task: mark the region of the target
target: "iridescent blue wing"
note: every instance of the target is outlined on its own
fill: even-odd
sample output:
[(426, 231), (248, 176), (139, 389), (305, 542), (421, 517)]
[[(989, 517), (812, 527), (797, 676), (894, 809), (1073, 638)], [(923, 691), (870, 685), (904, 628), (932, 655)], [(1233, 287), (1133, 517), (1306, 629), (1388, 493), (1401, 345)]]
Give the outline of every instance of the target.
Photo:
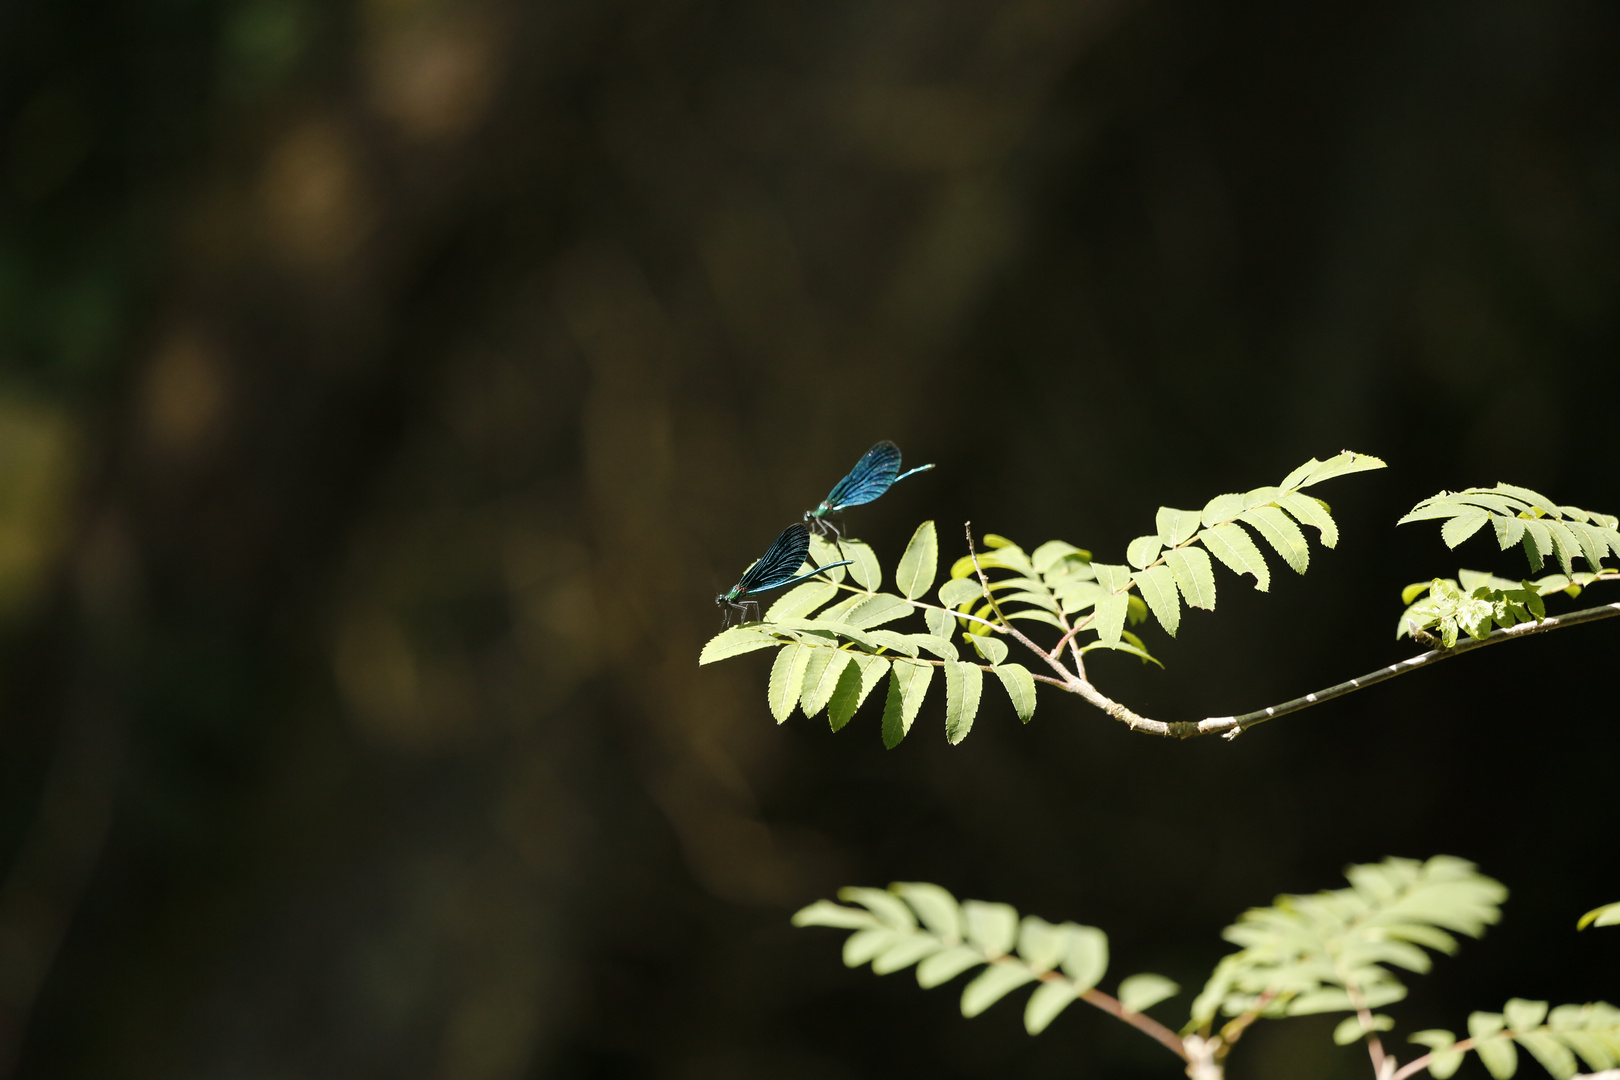
[(793, 580), (806, 559), (809, 545), (809, 532), (804, 524), (796, 522), (785, 529), (761, 558), (745, 572), (737, 584), (737, 589), (744, 593), (757, 593), (777, 588)]
[(895, 483), (901, 461), (901, 451), (892, 441), (885, 440), (878, 443), (868, 450), (849, 473), (837, 483), (824, 501), (829, 512), (837, 512), (848, 507), (869, 503), (884, 494)]

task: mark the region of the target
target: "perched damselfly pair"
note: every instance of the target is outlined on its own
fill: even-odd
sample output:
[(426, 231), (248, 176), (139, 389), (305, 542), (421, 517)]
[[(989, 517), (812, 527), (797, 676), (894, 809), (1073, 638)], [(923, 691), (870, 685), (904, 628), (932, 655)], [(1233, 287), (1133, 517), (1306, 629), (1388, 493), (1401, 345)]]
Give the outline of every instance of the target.
[(750, 606), (758, 617), (758, 601), (751, 597), (797, 583), (834, 568), (852, 564), (853, 560), (844, 560), (799, 573), (807, 558), (811, 529), (822, 535), (843, 535), (831, 519), (848, 508), (869, 503), (881, 496), (900, 480), (935, 467), (929, 463), (900, 474), (901, 452), (894, 442), (885, 440), (873, 446), (815, 509), (805, 513), (803, 520), (787, 527), (760, 558), (749, 567), (729, 592), (716, 596), (716, 605), (723, 608), (725, 622), (735, 610), (745, 617)]

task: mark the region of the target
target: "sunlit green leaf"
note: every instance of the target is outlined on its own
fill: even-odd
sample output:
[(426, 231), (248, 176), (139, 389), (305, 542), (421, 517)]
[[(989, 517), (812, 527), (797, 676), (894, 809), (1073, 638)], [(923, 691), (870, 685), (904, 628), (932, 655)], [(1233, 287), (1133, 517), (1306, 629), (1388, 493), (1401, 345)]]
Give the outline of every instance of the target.
[(851, 579), (862, 588), (869, 592), (875, 592), (882, 586), (882, 574), (881, 565), (872, 549), (863, 541), (846, 539), (838, 542), (837, 547), (842, 553), (840, 558), (853, 560), (853, 564), (847, 568)]
[(917, 976), (919, 985), (925, 990), (942, 984), (971, 968), (986, 963), (985, 958), (978, 950), (966, 945), (959, 945), (945, 949), (926, 958), (918, 965)]
[(1441, 528), (1442, 539), (1449, 548), (1455, 548), (1482, 528), (1489, 520), (1489, 516), (1485, 511), (1476, 511), (1449, 518)]
[(1117, 643), (1123, 629), (1129, 605), (1128, 595), (1120, 592), (1106, 594), (1098, 598), (1095, 604), (1093, 628), (1102, 642)]
[(1082, 993), (1095, 987), (1106, 973), (1110, 961), (1107, 935), (1098, 928), (1087, 926), (1072, 926), (1070, 930), (1069, 952), (1063, 962), (1063, 970), (1075, 982), (1076, 993)]
[(1146, 535), (1135, 538), (1127, 547), (1126, 556), (1128, 564), (1139, 570), (1145, 567), (1154, 561), (1162, 547), (1160, 537), (1156, 535)]
[(1008, 646), (999, 637), (982, 635), (964, 635), (978, 654), (993, 665), (1003, 663), (1008, 653)]
[(1516, 517), (1494, 517), (1492, 522), (1499, 544), (1500, 550), (1506, 551), (1512, 546), (1521, 542), (1525, 529), (1525, 521)]
[(1254, 575), (1257, 590), (1266, 592), (1269, 588), (1269, 569), (1260, 551), (1244, 529), (1234, 521), (1205, 529), (1199, 536), (1199, 540), (1213, 555), (1235, 573)]
[(792, 918), (792, 924), (797, 927), (817, 926), (844, 929), (859, 929), (878, 926), (880, 921), (870, 911), (842, 906), (827, 900), (819, 900), (795, 912)]
[(908, 967), (927, 956), (940, 950), (945, 946), (933, 935), (920, 932), (902, 937), (874, 957), (872, 962), (873, 972), (879, 975), (892, 973)]
[(1160, 975), (1149, 973), (1140, 973), (1123, 980), (1116, 995), (1124, 1009), (1129, 1012), (1141, 1012), (1178, 993), (1180, 988), (1176, 983)]
[(1075, 556), (1084, 562), (1090, 562), (1091, 553), (1060, 540), (1051, 540), (1037, 547), (1030, 555), (1032, 565), (1038, 573), (1045, 575), (1062, 561), (1070, 556)]
[(1577, 929), (1582, 930), (1590, 926), (1602, 927), (1620, 925), (1620, 902), (1603, 905), (1594, 909), (1583, 915), (1578, 922)]
[(1095, 574), (1097, 582), (1104, 588), (1112, 592), (1121, 592), (1129, 587), (1132, 576), (1132, 570), (1127, 566), (1097, 563), (1092, 563), (1091, 567)]
[(1240, 494), (1230, 493), (1217, 496), (1209, 501), (1203, 509), (1200, 518), (1203, 525), (1206, 529), (1234, 519), (1245, 507), (1244, 497)]
[(992, 958), (1009, 953), (1014, 949), (1019, 923), (1017, 911), (1012, 906), (1002, 903), (969, 900), (964, 902), (961, 906), (967, 940)]
[(1036, 686), (1030, 672), (1021, 665), (1014, 663), (1001, 663), (993, 669), (1006, 691), (1020, 721), (1026, 723), (1032, 718), (1036, 705)]
[(904, 601), (891, 594), (879, 593), (871, 596), (862, 596), (857, 603), (840, 616), (840, 620), (861, 629), (869, 629), (906, 616), (914, 609)]
[(1365, 471), (1386, 468), (1386, 463), (1375, 456), (1347, 451), (1341, 453), (1323, 462), (1312, 470), (1303, 481), (1298, 481), (1296, 486), (1307, 487), (1335, 477)]
[[(847, 558), (833, 542), (813, 532), (810, 537), (809, 557), (817, 566), (828, 566)], [(834, 582), (841, 582), (846, 578), (847, 567), (838, 566), (825, 571), (826, 576)]]
[(941, 604), (946, 607), (955, 608), (974, 602), (982, 595), (982, 589), (976, 577), (952, 578), (941, 585), (938, 593)]
[(1339, 536), (1336, 524), (1332, 518), (1326, 503), (1314, 497), (1295, 492), (1279, 500), (1279, 505), (1291, 514), (1303, 525), (1308, 525), (1318, 528), (1322, 545), (1330, 549), (1336, 547)]
[(1189, 606), (1213, 611), (1216, 598), (1216, 585), (1210, 556), (1204, 548), (1191, 546), (1165, 552), (1164, 558), (1184, 599)]
[(1281, 510), (1272, 506), (1261, 506), (1248, 509), (1238, 519), (1253, 527), (1297, 573), (1305, 574), (1309, 561), (1309, 551), (1307, 541), (1295, 521)]
[(1513, 1042), (1504, 1036), (1476, 1043), (1474, 1048), (1475, 1052), (1495, 1080), (1509, 1080), (1516, 1072), (1518, 1063), (1516, 1050)]
[(890, 749), (896, 748), (909, 731), (920, 709), (935, 669), (933, 665), (905, 659), (894, 659), (891, 672), (890, 687), (883, 714), (882, 733), (884, 745)]
[(978, 701), (985, 686), (985, 672), (974, 665), (947, 660), (944, 666), (944, 735), (953, 746), (962, 741), (974, 727), (974, 717), (978, 715)]
[(934, 608), (928, 608), (923, 610), (924, 620), (930, 634), (944, 638), (949, 638), (954, 634), (957, 623), (956, 619), (948, 613)]
[(800, 700), (801, 709), (807, 717), (813, 717), (825, 707), (835, 691), (844, 669), (854, 662), (851, 653), (833, 648), (812, 648), (805, 670)]
[(1044, 982), (1036, 989), (1027, 1002), (1024, 1019), (1027, 1034), (1038, 1035), (1070, 1004), (1077, 999), (1074, 986), (1065, 979), (1059, 978)]
[(926, 595), (933, 585), (937, 572), (938, 545), (934, 521), (925, 521), (915, 531), (902, 556), (896, 572), (896, 584), (902, 594), (909, 599), (916, 599)]
[(833, 599), (839, 591), (835, 583), (819, 580), (811, 580), (791, 589), (776, 601), (765, 613), (764, 622), (775, 623), (787, 618), (799, 618), (807, 616)]
[(842, 730), (869, 694), (890, 670), (890, 660), (880, 657), (857, 653), (852, 655), (853, 664), (844, 669), (827, 706), (829, 721), (833, 731)]
[(1139, 572), (1134, 577), (1144, 599), (1163, 628), (1173, 637), (1179, 624), (1180, 606), (1178, 591), (1174, 576), (1169, 566), (1161, 564)]
[(700, 654), (699, 665), (705, 665), (760, 649), (780, 645), (781, 641), (767, 633), (748, 628), (734, 627), (722, 631), (707, 643)]
[(1184, 542), (1196, 533), (1200, 527), (1200, 513), (1161, 506), (1156, 513), (1155, 527), (1164, 548), (1173, 548)]
[(891, 885), (891, 890), (911, 907), (926, 928), (947, 944), (955, 944), (963, 938), (964, 932), (959, 903), (949, 891), (935, 884), (923, 882), (902, 882)]
[(1011, 991), (1033, 980), (1035, 976), (1022, 964), (1012, 960), (1005, 960), (990, 966), (976, 977), (964, 988), (961, 1000), (961, 1010), (964, 1017), (973, 1018)]
[(780, 649), (773, 664), (768, 686), (768, 695), (770, 710), (778, 723), (786, 722), (800, 698), (804, 674), (813, 650), (809, 645), (793, 644)]
[(1531, 1053), (1547, 1072), (1557, 1080), (1571, 1080), (1578, 1071), (1578, 1065), (1572, 1052), (1556, 1037), (1547, 1031), (1526, 1031), (1515, 1035), (1516, 1041)]

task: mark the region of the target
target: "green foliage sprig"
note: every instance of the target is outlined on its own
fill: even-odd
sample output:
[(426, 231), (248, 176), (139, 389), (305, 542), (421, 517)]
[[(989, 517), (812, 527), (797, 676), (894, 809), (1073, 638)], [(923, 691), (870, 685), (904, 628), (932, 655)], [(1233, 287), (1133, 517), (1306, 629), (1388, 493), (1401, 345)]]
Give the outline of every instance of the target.
[[(983, 700), (986, 672), (994, 676), (1024, 723), (1034, 716), (1038, 683), (1076, 694), (1134, 730), (1180, 739), (1215, 733), (1230, 738), (1259, 723), (1311, 707), (1472, 650), (1517, 637), (1620, 615), (1620, 602), (1549, 617), (1544, 599), (1560, 592), (1574, 597), (1591, 584), (1620, 579), (1620, 570), (1602, 563), (1620, 548), (1616, 517), (1554, 504), (1534, 491), (1505, 484), (1438, 494), (1421, 502), (1400, 521), (1441, 520), (1443, 540), (1453, 548), (1491, 524), (1501, 547), (1522, 546), (1534, 572), (1553, 556), (1564, 571), (1520, 582), (1472, 570), (1406, 587), (1396, 638), (1410, 637), (1432, 646), (1426, 653), (1285, 702), (1239, 715), (1213, 716), (1193, 723), (1147, 719), (1103, 693), (1088, 675), (1085, 655), (1099, 649), (1123, 652), (1163, 667), (1131, 627), (1152, 619), (1174, 637), (1185, 607), (1214, 610), (1217, 562), (1268, 590), (1271, 578), (1262, 543), (1300, 574), (1309, 567), (1308, 525), (1330, 549), (1339, 534), (1327, 504), (1303, 490), (1330, 478), (1385, 467), (1378, 458), (1346, 451), (1324, 461), (1313, 459), (1288, 474), (1279, 484), (1215, 497), (1198, 512), (1160, 506), (1153, 531), (1130, 542), (1122, 565), (1095, 562), (1089, 551), (1057, 539), (1028, 550), (1004, 537), (986, 533), (981, 552), (966, 528), (967, 549), (934, 593), (940, 562), (936, 525), (927, 520), (915, 531), (894, 572), (895, 591), (883, 590), (884, 568), (871, 548), (858, 540), (812, 541), (811, 555), (817, 565), (853, 560), (785, 594), (757, 622), (725, 630), (704, 646), (701, 665), (768, 648), (778, 650), (768, 683), (769, 707), (780, 724), (799, 709), (809, 718), (825, 710), (831, 727), (840, 731), (880, 683), (886, 685), (881, 730), (885, 746), (896, 747), (909, 732), (940, 670), (944, 671), (946, 736), (953, 745), (968, 736)], [(924, 629), (895, 629), (890, 624), (919, 615)], [(1049, 645), (1031, 639), (1045, 629), (1058, 635)], [(1012, 643), (1023, 649), (1022, 663), (1009, 661)]]
[(1038, 984), (1025, 1003), (1024, 1024), (1031, 1036), (1043, 1031), (1074, 1001), (1084, 1001), (1139, 1029), (1182, 1059), (1189, 1077), (1220, 1080), (1228, 1053), (1256, 1021), (1337, 1012), (1348, 1014), (1333, 1032), (1339, 1046), (1364, 1041), (1377, 1080), (1401, 1080), (1425, 1071), (1438, 1078), (1450, 1077), (1472, 1050), (1497, 1080), (1514, 1076), (1518, 1062), (1515, 1045), (1524, 1048), (1557, 1080), (1575, 1077), (1578, 1057), (1595, 1070), (1620, 1064), (1620, 1010), (1602, 1002), (1549, 1009), (1547, 1003), (1512, 999), (1500, 1013), (1473, 1013), (1462, 1041), (1449, 1031), (1427, 1030), (1409, 1036), (1429, 1051), (1403, 1066), (1383, 1045), (1381, 1034), (1396, 1027), (1393, 1017), (1373, 1011), (1401, 1001), (1408, 993), (1400, 972), (1424, 974), (1432, 967), (1432, 953), (1451, 955), (1458, 949), (1458, 936), (1477, 938), (1498, 921), (1508, 890), (1463, 859), (1438, 855), (1426, 861), (1396, 858), (1347, 868), (1348, 888), (1280, 897), (1271, 905), (1246, 911), (1222, 936), (1242, 948), (1219, 961), (1178, 1035), (1144, 1011), (1178, 994), (1180, 988), (1162, 976), (1146, 973), (1122, 980), (1114, 997), (1097, 990), (1109, 966), (1107, 935), (1095, 927), (1023, 917), (1007, 904), (957, 900), (937, 884), (899, 883), (886, 890), (847, 887), (838, 894), (846, 904), (818, 901), (795, 914), (794, 925), (851, 929), (843, 950), (845, 964), (887, 974), (916, 965), (918, 985), (929, 989), (978, 968), (961, 992), (960, 1011), (971, 1018), (1023, 985)]
[[(853, 929), (842, 950), (846, 966), (857, 967), (870, 961), (874, 974), (888, 974), (915, 965), (917, 982), (924, 989), (935, 987), (975, 968), (983, 968), (961, 991), (960, 1009), (970, 1019), (1021, 986), (1034, 982), (1039, 984), (1026, 1003), (1024, 1027), (1033, 1036), (1046, 1028), (1067, 1006), (1080, 999), (1122, 1018), (1134, 1016), (1179, 992), (1179, 986), (1162, 976), (1146, 973), (1125, 978), (1113, 997), (1096, 990), (1110, 965), (1107, 935), (1097, 928), (1068, 922), (1054, 925), (1032, 914), (1021, 918), (1011, 905), (971, 900), (959, 903), (947, 890), (929, 883), (896, 883), (887, 890), (853, 887), (840, 890), (839, 897), (857, 908), (820, 900), (794, 914), (793, 925)], [(1163, 1026), (1140, 1017), (1136, 1024), (1174, 1048), (1180, 1041)]]
[[(1141, 638), (1127, 628), (1153, 618), (1174, 637), (1184, 606), (1212, 610), (1216, 602), (1215, 561), (1269, 589), (1270, 569), (1258, 539), (1299, 574), (1307, 570), (1311, 553), (1303, 526), (1315, 529), (1325, 547), (1335, 547), (1339, 533), (1327, 504), (1303, 491), (1330, 478), (1385, 467), (1376, 457), (1346, 451), (1323, 462), (1313, 458), (1273, 485), (1213, 498), (1199, 512), (1161, 506), (1152, 532), (1129, 543), (1124, 564), (1095, 563), (1090, 552), (1063, 541), (1049, 541), (1028, 552), (1007, 538), (989, 534), (980, 553), (968, 529), (968, 549), (930, 600), (939, 568), (939, 542), (933, 521), (918, 526), (894, 570), (895, 591), (883, 591), (883, 568), (869, 546), (857, 540), (813, 540), (811, 554), (817, 564), (854, 560), (783, 595), (758, 622), (725, 630), (707, 643), (698, 662), (710, 663), (766, 648), (778, 649), (767, 686), (770, 709), (779, 723), (799, 709), (808, 717), (825, 710), (833, 730), (840, 730), (879, 684), (888, 681), (881, 728), (886, 746), (899, 745), (919, 713), (937, 670), (944, 671), (946, 735), (954, 745), (967, 736), (981, 706), (985, 673), (993, 674), (1025, 723), (1035, 714), (1037, 682), (1074, 692), (1135, 728), (1180, 736), (1207, 733), (1193, 724), (1174, 726), (1146, 719), (1104, 696), (1087, 677), (1084, 655), (1099, 649), (1121, 651), (1158, 664)], [(1047, 626), (1059, 634), (1055, 643), (1042, 647), (1019, 624)], [(924, 632), (899, 632), (888, 625), (913, 614), (922, 617)], [(1010, 641), (1024, 648), (1035, 662), (1035, 670), (1008, 660)]]

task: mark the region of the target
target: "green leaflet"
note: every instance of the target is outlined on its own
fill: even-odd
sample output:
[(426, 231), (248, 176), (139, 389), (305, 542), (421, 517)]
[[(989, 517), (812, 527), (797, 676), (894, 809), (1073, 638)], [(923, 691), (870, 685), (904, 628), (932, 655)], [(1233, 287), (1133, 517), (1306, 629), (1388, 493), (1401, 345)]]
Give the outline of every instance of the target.
[(1033, 980), (1035, 976), (1022, 964), (1011, 959), (990, 965), (964, 988), (961, 1000), (961, 1010), (964, 1017), (970, 1018), (978, 1015), (1013, 990)]
[(1260, 591), (1269, 591), (1269, 569), (1258, 548), (1243, 528), (1233, 521), (1203, 530), (1198, 539), (1213, 555), (1234, 572), (1241, 575), (1247, 573), (1255, 576), (1256, 588)]
[(909, 634), (906, 639), (921, 649), (925, 649), (940, 659), (953, 661), (959, 659), (960, 653), (955, 643), (951, 640), (949, 635), (939, 636), (931, 634)]
[(947, 982), (968, 969), (986, 963), (985, 958), (976, 950), (966, 945), (955, 945), (947, 948), (926, 958), (918, 965), (917, 978), (920, 988), (929, 989)]
[(1057, 601), (1044, 591), (1040, 592), (1021, 591), (998, 598), (998, 602), (1004, 606), (1011, 603), (1018, 602), (1034, 605), (1055, 614), (1061, 610)]
[(1518, 1063), (1516, 1050), (1513, 1042), (1505, 1036), (1499, 1037), (1476, 1043), (1474, 1050), (1481, 1062), (1496, 1080), (1509, 1080), (1516, 1072)]
[(1041, 983), (1027, 1001), (1024, 1019), (1026, 1031), (1032, 1036), (1040, 1033), (1070, 1004), (1079, 999), (1074, 986), (1067, 979), (1057, 979)]
[(1130, 586), (1132, 572), (1130, 567), (1098, 563), (1093, 562), (1091, 567), (1096, 576), (1096, 580), (1100, 586), (1112, 592), (1122, 592)]
[(1576, 930), (1583, 930), (1589, 926), (1602, 927), (1620, 925), (1620, 902), (1603, 905), (1586, 913), (1579, 919)]
[(1316, 527), (1319, 531), (1322, 545), (1330, 549), (1336, 547), (1339, 536), (1337, 526), (1330, 514), (1326, 503), (1314, 497), (1295, 492), (1279, 500), (1279, 505), (1295, 517), (1301, 524)]
[(1173, 572), (1168, 565), (1160, 564), (1138, 572), (1134, 578), (1148, 606), (1168, 634), (1174, 638), (1179, 624), (1180, 608), (1177, 586)]
[(1542, 522), (1548, 531), (1561, 568), (1566, 575), (1574, 574), (1572, 559), (1580, 554), (1579, 542), (1563, 522), (1547, 519)]
[(961, 904), (967, 941), (992, 959), (1010, 953), (1015, 947), (1019, 922), (1017, 910), (1008, 904), (970, 900)]
[(944, 665), (946, 680), (946, 734), (951, 745), (958, 745), (969, 733), (979, 708), (982, 691), (983, 671), (975, 665), (948, 660)]
[(909, 905), (927, 929), (945, 944), (954, 945), (961, 941), (965, 933), (958, 902), (951, 893), (938, 885), (922, 882), (897, 882), (890, 886), (891, 890)]
[(777, 629), (789, 631), (801, 631), (817, 635), (825, 639), (836, 637), (842, 637), (855, 642), (868, 649), (876, 650), (879, 646), (870, 633), (847, 623), (826, 619), (783, 619), (775, 625)]
[(846, 725), (871, 691), (890, 670), (890, 661), (886, 658), (858, 653), (850, 654), (854, 664), (845, 668), (827, 706), (829, 720), (832, 730), (836, 732)]
[(837, 585), (828, 581), (810, 580), (792, 589), (781, 597), (766, 611), (763, 622), (774, 623), (791, 618), (802, 618), (829, 602), (838, 592)]
[(1215, 606), (1216, 590), (1212, 564), (1208, 552), (1202, 548), (1190, 546), (1167, 551), (1164, 557), (1184, 600), (1191, 607), (1213, 610)]
[(1008, 646), (997, 637), (984, 635), (971, 635), (963, 635), (979, 655), (993, 665), (998, 665), (1004, 661), (1008, 652)]
[(781, 644), (779, 640), (769, 634), (751, 628), (733, 627), (722, 631), (706, 643), (700, 655), (699, 666), (716, 662), (753, 651)]
[(1494, 517), (1492, 521), (1498, 540), (1500, 550), (1505, 551), (1521, 541), (1525, 531), (1525, 521), (1516, 517)]
[(799, 705), (806, 717), (813, 717), (825, 707), (832, 696), (845, 669), (853, 663), (852, 653), (832, 648), (815, 648), (812, 652), (805, 669)]
[(1154, 561), (1162, 547), (1160, 537), (1156, 535), (1146, 535), (1137, 537), (1127, 545), (1126, 556), (1128, 564), (1137, 569), (1144, 568)]
[(1129, 596), (1122, 592), (1112, 592), (1099, 597), (1095, 603), (1093, 628), (1103, 642), (1116, 643), (1120, 640), (1129, 606)]
[(1068, 613), (1080, 612), (1091, 606), (1099, 596), (1108, 591), (1094, 581), (1086, 580), (1063, 584), (1056, 587), (1054, 592), (1063, 612)]
[(890, 749), (896, 748), (909, 731), (920, 709), (934, 670), (934, 665), (898, 658), (893, 661), (888, 698), (885, 703), (882, 725), (882, 737), (885, 746)]
[(1341, 453), (1313, 467), (1302, 480), (1296, 481), (1294, 486), (1304, 488), (1338, 476), (1359, 472), (1385, 468), (1387, 464), (1375, 456), (1346, 451)]
[(1277, 487), (1266, 486), (1254, 489), (1244, 494), (1243, 501), (1245, 510), (1271, 505), (1279, 499), (1282, 493)]
[(943, 638), (949, 639), (954, 632), (956, 625), (956, 620), (949, 614), (934, 608), (926, 608), (923, 612), (925, 622), (930, 634)]
[(1005, 612), (1007, 619), (1021, 619), (1039, 622), (1052, 626), (1060, 630), (1066, 629), (1057, 616), (1046, 610), (1035, 608), (1026, 608), (1021, 610)]
[(944, 607), (956, 608), (972, 603), (981, 597), (982, 591), (976, 577), (967, 578), (953, 577), (942, 584), (938, 592), (940, 602)]
[(1252, 526), (1297, 573), (1305, 574), (1309, 561), (1309, 549), (1303, 534), (1293, 520), (1279, 508), (1262, 504), (1246, 510), (1238, 519)]
[(1141, 1012), (1178, 993), (1180, 989), (1176, 983), (1160, 975), (1149, 973), (1141, 973), (1127, 978), (1121, 982), (1117, 996), (1123, 1008), (1130, 1012)]
[(1442, 527), (1442, 538), (1449, 548), (1454, 548), (1483, 528), (1490, 519), (1490, 514), (1480, 510), (1472, 510), (1449, 518)]
[(1072, 556), (1080, 563), (1090, 563), (1091, 553), (1060, 540), (1051, 540), (1037, 547), (1030, 555), (1031, 564), (1038, 573), (1044, 575), (1050, 572), (1066, 559)]
[(819, 900), (795, 912), (790, 922), (796, 927), (814, 926), (845, 929), (863, 929), (878, 926), (880, 921), (868, 911), (863, 911), (842, 906), (827, 900)]
[(1163, 663), (1149, 653), (1143, 646), (1139, 637), (1125, 630), (1120, 641), (1108, 642), (1100, 639), (1087, 644), (1080, 649), (1082, 655), (1098, 649), (1125, 652), (1138, 657), (1145, 663), (1152, 663), (1164, 669)]
[(1177, 547), (1193, 536), (1200, 529), (1200, 513), (1161, 506), (1156, 513), (1155, 526), (1158, 536), (1164, 547), (1169, 548)]
[(1063, 970), (1073, 980), (1077, 993), (1083, 993), (1099, 984), (1106, 973), (1109, 962), (1108, 936), (1100, 929), (1088, 926), (1075, 926), (1071, 929), (1068, 954), (1063, 962)]
[(1054, 925), (1037, 916), (1027, 914), (1020, 922), (1017, 943), (1017, 952), (1026, 964), (1039, 976), (1057, 967), (1067, 954), (1069, 946), (1069, 930), (1075, 924), (1069, 923)]
[(913, 659), (918, 657), (920, 649), (915, 635), (885, 630), (875, 630), (870, 632), (869, 637), (879, 646)]
[(800, 697), (805, 671), (813, 650), (809, 645), (793, 644), (782, 647), (774, 661), (768, 684), (768, 699), (771, 712), (779, 724), (787, 721)]
[(1546, 557), (1552, 554), (1554, 549), (1552, 538), (1546, 524), (1539, 520), (1524, 520), (1525, 531), (1522, 544), (1532, 570), (1540, 570)]
[(862, 629), (869, 629), (905, 616), (912, 610), (911, 605), (891, 594), (880, 593), (861, 597), (857, 603), (840, 616), (840, 620)]
[(1036, 705), (1036, 688), (1034, 680), (1029, 671), (1019, 664), (998, 664), (993, 670), (1004, 687), (1021, 722), (1028, 723), (1034, 713)]
[(1245, 508), (1244, 496), (1233, 493), (1218, 495), (1208, 502), (1201, 513), (1201, 521), (1205, 528), (1210, 528), (1233, 519)]
[[(846, 557), (840, 553), (838, 546), (818, 534), (811, 533), (809, 554), (812, 561), (820, 567), (839, 562)], [(842, 582), (846, 576), (847, 567), (838, 566), (823, 572), (834, 582)]]
[(1395, 1020), (1385, 1015), (1373, 1015), (1370, 1027), (1365, 1027), (1358, 1016), (1352, 1015), (1336, 1026), (1333, 1036), (1335, 1043), (1342, 1046), (1351, 1044), (1374, 1032), (1393, 1030)]
[(840, 557), (853, 560), (853, 564), (847, 568), (852, 581), (868, 592), (875, 592), (882, 586), (882, 572), (880, 563), (869, 545), (859, 540), (841, 540), (837, 546), (843, 553)]
[(896, 574), (896, 584), (903, 595), (909, 599), (916, 599), (926, 595), (933, 585), (937, 572), (938, 545), (934, 521), (924, 522), (916, 529), (901, 558)]

